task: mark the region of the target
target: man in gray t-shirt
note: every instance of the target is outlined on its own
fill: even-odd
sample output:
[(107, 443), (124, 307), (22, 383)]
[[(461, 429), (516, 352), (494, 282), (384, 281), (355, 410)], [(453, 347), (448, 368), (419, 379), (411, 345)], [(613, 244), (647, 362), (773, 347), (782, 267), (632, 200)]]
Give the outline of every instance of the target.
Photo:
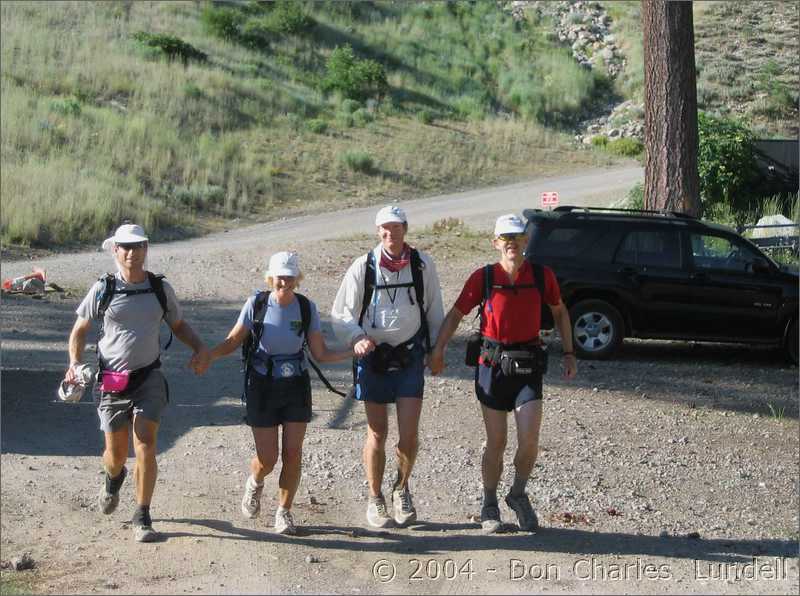
[(157, 475), (156, 442), (161, 413), (168, 401), (168, 385), (160, 370), (159, 331), (162, 319), (168, 324), (175, 336), (193, 350), (192, 362), (196, 365), (209, 361), (208, 349), (184, 319), (173, 289), (166, 281), (147, 272), (144, 267), (149, 242), (140, 225), (126, 224), (119, 227), (114, 235), (103, 243), (103, 248), (113, 252), (118, 272), (94, 284), (76, 311), (77, 318), (69, 338), (70, 365), (65, 375), (65, 383), (78, 383), (76, 367), (80, 365), (92, 319), (102, 324), (102, 336), (98, 343), (99, 363), (101, 374), (98, 408), (101, 429), (105, 435), (104, 467), (106, 473), (99, 497), (99, 505), (102, 512), (110, 515), (119, 503), (119, 491), (127, 473), (124, 465), (128, 455), (130, 430), (132, 426), (136, 464), (135, 471), (137, 508), (132, 518), (135, 540), (148, 543), (158, 537), (152, 527), (149, 510)]

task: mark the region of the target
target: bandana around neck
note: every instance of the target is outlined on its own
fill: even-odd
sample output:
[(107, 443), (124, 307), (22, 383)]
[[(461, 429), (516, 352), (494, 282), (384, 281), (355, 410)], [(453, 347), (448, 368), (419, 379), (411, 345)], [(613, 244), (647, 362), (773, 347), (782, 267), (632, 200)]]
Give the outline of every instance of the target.
[(380, 266), (394, 273), (398, 272), (409, 264), (410, 260), (410, 248), (407, 243), (404, 243), (401, 256), (396, 258), (392, 256), (381, 246), (381, 257)]

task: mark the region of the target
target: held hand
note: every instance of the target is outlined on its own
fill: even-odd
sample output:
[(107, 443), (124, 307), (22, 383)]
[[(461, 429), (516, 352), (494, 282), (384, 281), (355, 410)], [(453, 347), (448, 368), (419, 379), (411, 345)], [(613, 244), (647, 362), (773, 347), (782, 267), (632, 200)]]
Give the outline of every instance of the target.
[(433, 375), (435, 376), (439, 374), (444, 370), (445, 366), (444, 356), (443, 352), (435, 349), (427, 356), (427, 365)]
[(562, 369), (563, 371), (562, 376), (564, 379), (571, 380), (576, 376), (577, 372), (577, 362), (576, 358), (574, 354), (566, 354), (562, 356)]
[(198, 375), (203, 375), (209, 367), (211, 363), (211, 353), (207, 348), (203, 347), (202, 349), (192, 355), (189, 364), (190, 368)]
[(356, 356), (360, 358), (364, 357), (375, 349), (375, 344), (373, 340), (369, 336), (365, 336), (354, 344), (353, 350)]

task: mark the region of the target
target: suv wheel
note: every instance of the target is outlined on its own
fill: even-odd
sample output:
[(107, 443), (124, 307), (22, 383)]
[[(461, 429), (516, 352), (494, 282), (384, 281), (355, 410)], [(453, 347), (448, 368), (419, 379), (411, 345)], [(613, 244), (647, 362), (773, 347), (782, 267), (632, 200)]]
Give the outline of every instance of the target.
[(578, 356), (584, 359), (603, 359), (609, 357), (621, 344), (623, 337), (623, 320), (618, 310), (607, 302), (600, 300), (585, 300), (574, 305), (570, 311), (573, 334), (573, 344)]
[(789, 360), (796, 365), (798, 364), (798, 350), (799, 348), (798, 343), (800, 340), (798, 334), (798, 321), (796, 318), (791, 327), (787, 336), (785, 348), (786, 348), (786, 354)]

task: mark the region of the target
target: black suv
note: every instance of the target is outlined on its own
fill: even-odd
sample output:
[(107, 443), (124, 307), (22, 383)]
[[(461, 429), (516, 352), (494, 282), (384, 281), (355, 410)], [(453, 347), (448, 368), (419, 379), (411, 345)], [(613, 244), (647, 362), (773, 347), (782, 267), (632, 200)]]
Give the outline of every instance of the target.
[(620, 345), (624, 337), (769, 344), (783, 347), (794, 364), (798, 359), (798, 273), (778, 265), (750, 242), (726, 227), (702, 221), (682, 214), (632, 210), (601, 209), (563, 206), (552, 211), (524, 210), (529, 238), (526, 254), (532, 261), (551, 267), (558, 278), (564, 302), (570, 311), (575, 349), (581, 358), (600, 359), (610, 356)]

